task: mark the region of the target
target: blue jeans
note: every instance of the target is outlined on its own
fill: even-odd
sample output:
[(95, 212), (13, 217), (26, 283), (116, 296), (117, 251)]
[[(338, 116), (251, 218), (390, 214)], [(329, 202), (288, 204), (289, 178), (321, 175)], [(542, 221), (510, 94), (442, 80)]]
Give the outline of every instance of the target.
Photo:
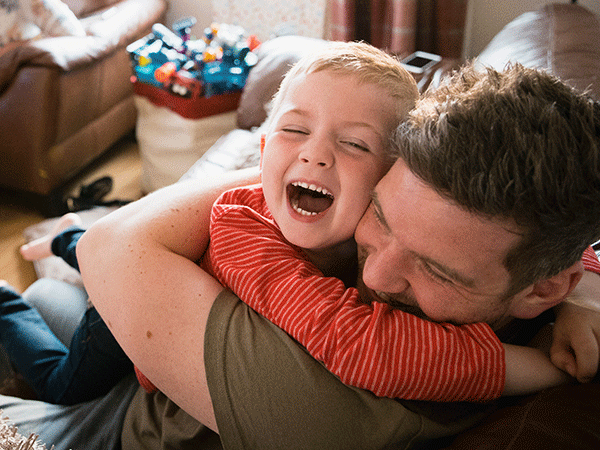
[[(124, 416), (129, 407), (132, 397), (140, 389), (135, 377), (133, 373), (123, 379), (106, 395), (91, 401), (70, 406), (52, 404), (39, 401), (24, 400), (0, 395), (0, 408), (5, 416), (18, 427), (22, 435), (38, 434), (40, 441), (46, 443), (48, 449), (53, 444), (57, 450), (79, 449), (94, 450), (116, 450), (121, 449), (120, 439)], [(67, 345), (71, 340), (72, 336), (87, 308), (87, 295), (82, 289), (66, 283), (50, 279), (42, 279), (34, 283), (23, 295), (27, 302), (38, 310), (54, 335)], [(0, 357), (0, 372), (5, 374), (10, 372), (10, 367), (5, 365), (5, 359)]]
[[(51, 403), (70, 405), (91, 400), (105, 394), (125, 376), (133, 371), (132, 363), (122, 350), (95, 309), (91, 308), (86, 311), (73, 335), (69, 348), (52, 332), (36, 308), (32, 307), (22, 296), (9, 287), (0, 288), (0, 342), (8, 354), (9, 358), (23, 377), (34, 390), (39, 399)], [(70, 228), (56, 238), (52, 244), (53, 252), (78, 269), (75, 254), (76, 243), (83, 231)]]

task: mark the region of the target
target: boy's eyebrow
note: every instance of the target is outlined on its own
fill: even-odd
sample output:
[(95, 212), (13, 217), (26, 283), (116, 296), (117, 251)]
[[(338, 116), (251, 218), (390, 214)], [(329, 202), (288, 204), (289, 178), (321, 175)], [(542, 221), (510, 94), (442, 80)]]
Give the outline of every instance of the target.
[(293, 108), (286, 110), (283, 111), (283, 114), (294, 114), (303, 115), (301, 116), (309, 115), (309, 111), (296, 107), (294, 108)]
[[(458, 271), (447, 266), (426, 256), (410, 250), (410, 253), (414, 258), (422, 261), (436, 268), (438, 271), (449, 279), (468, 288), (474, 288), (476, 283), (474, 279), (458, 272)], [(371, 196), (373, 207), (373, 211), (377, 219), (387, 232), (391, 234), (393, 232), (385, 218), (381, 204), (379, 200), (377, 192), (373, 189)]]

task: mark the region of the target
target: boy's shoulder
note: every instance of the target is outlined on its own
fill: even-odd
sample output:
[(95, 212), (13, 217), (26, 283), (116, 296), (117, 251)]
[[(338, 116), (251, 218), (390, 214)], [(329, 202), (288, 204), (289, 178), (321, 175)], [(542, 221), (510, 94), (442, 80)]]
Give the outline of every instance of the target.
[(253, 185), (234, 188), (226, 191), (219, 197), (215, 203), (215, 205), (232, 205), (247, 206), (253, 208), (264, 204), (264, 196), (262, 186), (262, 184), (257, 184)]
[(221, 217), (226, 214), (232, 214), (239, 213), (246, 216), (250, 211), (258, 215), (273, 220), (265, 201), (261, 184), (254, 185), (236, 188), (226, 191), (218, 198), (213, 207), (213, 221), (217, 216)]

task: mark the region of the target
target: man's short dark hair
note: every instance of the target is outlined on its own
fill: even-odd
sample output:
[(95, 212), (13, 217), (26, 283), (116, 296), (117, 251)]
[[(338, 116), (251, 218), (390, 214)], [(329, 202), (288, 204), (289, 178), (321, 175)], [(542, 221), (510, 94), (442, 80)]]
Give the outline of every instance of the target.
[(600, 238), (600, 105), (587, 95), (576, 91), (550, 74), (515, 64), (500, 72), (490, 69), (477, 70), (471, 65), (464, 67), (436, 89), (425, 94), (406, 122), (398, 128), (394, 141), (400, 158), (404, 160), (413, 173), (444, 197), (469, 211), (487, 218), (509, 219), (516, 224), (523, 237), (518, 246), (510, 251), (504, 262), (511, 276), (510, 296), (536, 281), (553, 276), (577, 262), (586, 248)]

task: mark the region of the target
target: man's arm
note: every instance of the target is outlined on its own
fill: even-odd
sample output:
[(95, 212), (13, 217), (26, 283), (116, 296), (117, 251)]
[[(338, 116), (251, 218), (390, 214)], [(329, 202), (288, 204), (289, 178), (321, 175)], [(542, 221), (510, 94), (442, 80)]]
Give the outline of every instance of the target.
[(217, 430), (206, 381), (203, 360), (204, 331), (212, 304), (222, 288), (218, 282), (201, 270), (195, 263), (202, 255), (207, 245), (210, 210), (213, 202), (225, 189), (258, 182), (258, 168), (226, 173), (214, 179), (181, 183), (162, 189), (118, 210), (94, 224), (82, 237), (77, 248), (77, 254), (84, 283), (92, 301), (122, 347), (139, 369), (162, 391), (191, 415), (210, 428)]

